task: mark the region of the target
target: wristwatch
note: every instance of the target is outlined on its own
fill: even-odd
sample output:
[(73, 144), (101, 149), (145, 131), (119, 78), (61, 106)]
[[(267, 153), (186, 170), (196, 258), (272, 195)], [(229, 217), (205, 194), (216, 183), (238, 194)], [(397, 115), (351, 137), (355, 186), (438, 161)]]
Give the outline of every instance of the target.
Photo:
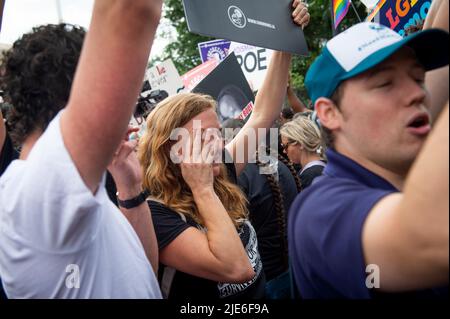
[(119, 197), (119, 192), (116, 193), (117, 201), (119, 206), (128, 209), (136, 208), (146, 201), (147, 197), (149, 196), (149, 192), (146, 190), (144, 190), (137, 196), (133, 198), (125, 200), (120, 200)]

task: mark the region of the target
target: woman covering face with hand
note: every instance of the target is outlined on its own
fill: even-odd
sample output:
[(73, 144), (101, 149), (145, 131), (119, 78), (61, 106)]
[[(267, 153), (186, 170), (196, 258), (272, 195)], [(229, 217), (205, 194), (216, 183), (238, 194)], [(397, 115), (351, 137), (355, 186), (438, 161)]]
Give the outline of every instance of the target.
[[(279, 115), (285, 94), (291, 58), (290, 54), (275, 52), (264, 83), (257, 96), (253, 112), (247, 123), (237, 136), (224, 147), (220, 135), (220, 125), (216, 111), (216, 102), (210, 97), (197, 94), (181, 94), (168, 98), (158, 105), (147, 119), (147, 131), (140, 141), (138, 156), (143, 168), (143, 186), (150, 193), (149, 202), (159, 246), (160, 267), (159, 278), (163, 293), (166, 298), (183, 300), (190, 299), (252, 299), (264, 297), (265, 281), (255, 231), (248, 220), (245, 197), (236, 184), (236, 176), (241, 173), (256, 151), (249, 145), (258, 145), (266, 138), (261, 129), (269, 129)], [(310, 20), (305, 4), (295, 0), (293, 20), (302, 26), (306, 26)], [(257, 140), (250, 141), (249, 135)]]
[[(232, 181), (236, 179), (234, 163), (222, 165), (217, 160), (223, 150), (222, 142), (214, 132), (220, 128), (215, 109), (215, 102), (210, 97), (193, 94), (181, 94), (166, 100), (154, 110), (147, 120), (147, 131), (140, 144), (139, 158), (144, 168), (144, 187), (151, 192), (149, 204), (151, 209), (160, 251), (160, 280), (164, 297), (175, 298), (214, 299), (238, 296), (249, 298), (260, 298), (264, 296), (264, 279), (262, 275), (262, 266), (257, 249), (256, 232), (247, 220), (246, 199), (239, 189)], [(177, 270), (172, 282), (167, 282), (169, 267)]]

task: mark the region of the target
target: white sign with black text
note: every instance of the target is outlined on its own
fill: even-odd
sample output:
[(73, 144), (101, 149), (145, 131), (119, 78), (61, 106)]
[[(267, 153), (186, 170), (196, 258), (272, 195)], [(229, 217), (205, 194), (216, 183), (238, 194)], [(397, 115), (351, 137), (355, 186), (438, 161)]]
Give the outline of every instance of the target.
[(147, 70), (146, 76), (151, 86), (152, 90), (158, 89), (166, 91), (169, 95), (169, 96), (177, 94), (181, 90), (183, 89), (183, 82), (172, 60), (169, 59)]
[(238, 61), (249, 84), (252, 89), (252, 91), (256, 91), (260, 89), (263, 83), (270, 61), (273, 51), (268, 49), (253, 46), (236, 42), (232, 42), (230, 48), (230, 52), (234, 52)]

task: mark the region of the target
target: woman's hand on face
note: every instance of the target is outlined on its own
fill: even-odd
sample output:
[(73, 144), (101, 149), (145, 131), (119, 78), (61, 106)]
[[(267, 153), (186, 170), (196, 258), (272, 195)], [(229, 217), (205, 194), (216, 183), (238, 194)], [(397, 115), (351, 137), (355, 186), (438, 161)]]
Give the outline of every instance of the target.
[(184, 149), (189, 150), (191, 154), (184, 154), (183, 159), (180, 165), (183, 178), (190, 188), (193, 193), (208, 190), (213, 190), (214, 181), (213, 168), (213, 163), (217, 157), (217, 153), (219, 149), (218, 145), (219, 141), (202, 141), (200, 130), (194, 130), (193, 137), (187, 142), (188, 144)]

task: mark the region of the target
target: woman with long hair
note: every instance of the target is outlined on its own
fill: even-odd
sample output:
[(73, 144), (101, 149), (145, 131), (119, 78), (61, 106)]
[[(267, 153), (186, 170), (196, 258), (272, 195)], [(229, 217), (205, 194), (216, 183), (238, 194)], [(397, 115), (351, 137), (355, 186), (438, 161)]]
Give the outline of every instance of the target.
[[(218, 126), (215, 101), (211, 97), (195, 94), (179, 94), (162, 102), (147, 118), (147, 131), (141, 141), (139, 155), (141, 164), (144, 168), (144, 187), (151, 192), (149, 204), (151, 208), (160, 249), (161, 273), (160, 279), (163, 293), (166, 297), (184, 299), (225, 298), (245, 291), (244, 296), (261, 297), (259, 284), (263, 286), (262, 266), (257, 248), (256, 233), (247, 219), (246, 198), (234, 183), (236, 176), (234, 164), (206, 163), (194, 163), (192, 155), (179, 164), (173, 160), (174, 150), (181, 140), (171, 140), (174, 131), (179, 128), (185, 128), (193, 138), (200, 137), (201, 132), (193, 127), (194, 120), (201, 121), (202, 127), (210, 132)], [(187, 153), (195, 153), (194, 142), (188, 141)], [(174, 276), (167, 282), (171, 269), (177, 270)], [(200, 145), (204, 150), (207, 141), (203, 140)], [(216, 147), (212, 152), (220, 153), (220, 147)]]
[[(230, 143), (224, 146), (220, 134), (220, 125), (216, 111), (216, 102), (208, 96), (186, 93), (170, 97), (159, 104), (147, 118), (147, 130), (140, 143), (138, 155), (143, 169), (143, 185), (150, 194), (149, 202), (158, 239), (160, 258), (160, 281), (163, 294), (166, 298), (187, 299), (260, 298), (264, 297), (265, 280), (255, 231), (248, 220), (245, 197), (236, 184), (237, 175), (241, 173), (256, 151), (253, 147), (266, 139), (261, 129), (269, 129), (279, 114), (284, 98), (291, 58), (291, 54), (276, 52), (272, 58), (265, 81), (256, 98), (254, 110), (246, 125)], [(301, 25), (307, 25), (309, 18), (305, 5), (295, 1), (294, 20)], [(226, 159), (219, 163), (218, 158)]]

